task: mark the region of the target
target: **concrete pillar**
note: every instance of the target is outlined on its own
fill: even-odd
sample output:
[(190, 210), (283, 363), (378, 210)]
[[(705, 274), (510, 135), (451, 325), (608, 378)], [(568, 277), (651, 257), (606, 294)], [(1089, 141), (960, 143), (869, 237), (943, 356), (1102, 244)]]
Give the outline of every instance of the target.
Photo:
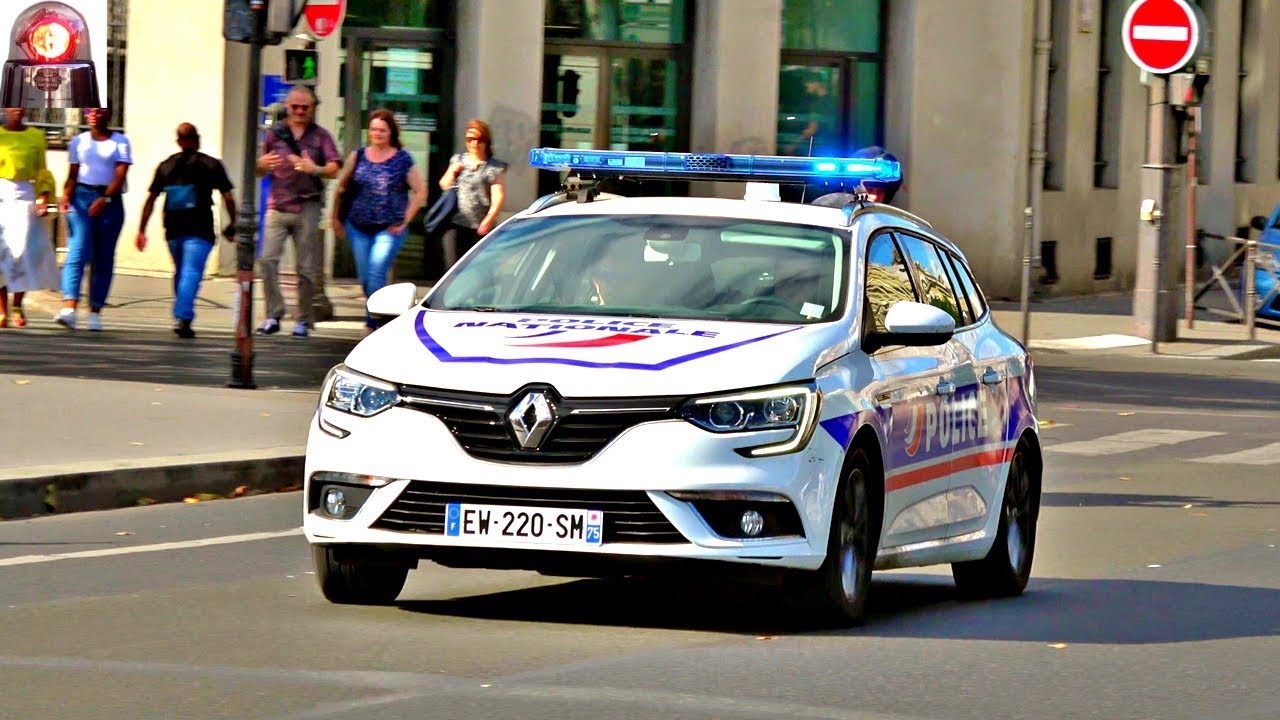
[(1212, 45), (1212, 75), (1205, 92), (1205, 102), (1202, 110), (1203, 134), (1200, 138), (1201, 155), (1198, 162), (1206, 164), (1200, 176), (1206, 182), (1197, 189), (1198, 225), (1213, 233), (1235, 235), (1235, 163), (1237, 128), (1236, 124), (1239, 92), (1239, 48), (1241, 9), (1240, 2), (1216, 2), (1207, 17)]
[(458, 4), (457, 35), (457, 71), (455, 93), (455, 137), (452, 144), (461, 152), (466, 122), (472, 118), (479, 118), (489, 123), (493, 131), (495, 156), (509, 163), (506, 181), (507, 197), (504, 207), (504, 216), (528, 206), (536, 197), (537, 176), (527, 161), (527, 151), (538, 144), (542, 81), (544, 0), (471, 0)]
[[(774, 154), (776, 143), (782, 0), (704, 0), (697, 5), (694, 45), (693, 89), (691, 113), (691, 151), (748, 154)], [(742, 188), (718, 182), (706, 191), (721, 197), (741, 197)]]
[(978, 0), (896, 0), (889, 4), (886, 76), (886, 145), (904, 164), (904, 187), (896, 203), (933, 220), (939, 231), (964, 248), (986, 293), (993, 297), (1017, 297), (1019, 292), (1029, 149), (1033, 4)]

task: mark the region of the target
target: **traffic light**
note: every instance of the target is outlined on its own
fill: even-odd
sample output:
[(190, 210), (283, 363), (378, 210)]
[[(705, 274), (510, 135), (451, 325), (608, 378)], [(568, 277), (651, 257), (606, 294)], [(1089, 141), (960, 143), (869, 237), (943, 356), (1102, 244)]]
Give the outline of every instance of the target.
[(306, 0), (225, 0), (223, 37), (230, 42), (270, 45), (276, 45), (292, 33), (304, 11)]
[(579, 82), (582, 75), (571, 69), (566, 71), (560, 76), (561, 84), (561, 104), (565, 106), (571, 107), (571, 109), (562, 110), (561, 113), (565, 118), (574, 117), (577, 113), (579, 92), (580, 94)]
[(311, 50), (297, 50), (285, 49), (285, 63), (284, 82), (288, 84), (302, 84), (313, 85), (318, 83), (318, 52)]

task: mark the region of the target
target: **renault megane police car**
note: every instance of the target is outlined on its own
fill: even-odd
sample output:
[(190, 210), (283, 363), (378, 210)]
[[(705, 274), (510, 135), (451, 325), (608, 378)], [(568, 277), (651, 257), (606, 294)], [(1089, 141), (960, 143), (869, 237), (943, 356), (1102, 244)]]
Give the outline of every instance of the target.
[(570, 172), (572, 189), (542, 199), (489, 234), (419, 302), (410, 283), (382, 288), (367, 301), (370, 313), (394, 319), (360, 343), (326, 380), (307, 444), (304, 526), (324, 596), (338, 603), (391, 603), (421, 558), (456, 567), (523, 568), (570, 575), (659, 572), (678, 566), (779, 575), (835, 623), (859, 622), (875, 569), (950, 563), (959, 589), (974, 596), (1017, 595), (1028, 582), (1035, 543), (1042, 465), (1031, 360), (1024, 347), (997, 327), (961, 251), (918, 216), (859, 197), (840, 208), (752, 199), (626, 198), (598, 193), (589, 181), (612, 177), (805, 182), (857, 190), (859, 183), (897, 178), (899, 165), (890, 159), (805, 158), (535, 149), (529, 156), (534, 166)]

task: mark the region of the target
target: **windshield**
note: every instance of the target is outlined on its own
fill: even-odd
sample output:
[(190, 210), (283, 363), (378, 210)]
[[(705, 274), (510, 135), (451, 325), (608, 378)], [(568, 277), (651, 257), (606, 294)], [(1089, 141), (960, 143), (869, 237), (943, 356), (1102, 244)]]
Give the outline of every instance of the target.
[(506, 224), (429, 294), (425, 304), (432, 309), (540, 312), (764, 322), (811, 323), (834, 319), (841, 309), (848, 238), (829, 229), (769, 222), (681, 216), (617, 215), (526, 218)]

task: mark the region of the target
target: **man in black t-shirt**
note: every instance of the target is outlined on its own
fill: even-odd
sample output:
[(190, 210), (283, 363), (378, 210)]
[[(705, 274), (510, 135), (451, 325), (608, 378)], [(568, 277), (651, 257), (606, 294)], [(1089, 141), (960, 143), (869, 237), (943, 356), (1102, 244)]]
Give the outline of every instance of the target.
[(147, 246), (146, 228), (158, 197), (162, 192), (166, 195), (163, 223), (175, 268), (174, 285), (175, 293), (174, 316), (177, 322), (174, 328), (179, 337), (189, 339), (196, 337), (191, 325), (194, 318), (194, 304), (205, 269), (205, 265), (216, 238), (214, 225), (212, 192), (221, 192), (229, 223), (223, 234), (227, 240), (233, 240), (236, 221), (236, 207), (230, 180), (221, 161), (199, 151), (200, 139), (196, 128), (189, 123), (183, 123), (177, 129), (177, 143), (181, 150), (161, 163), (157, 169), (144, 206), (136, 242), (139, 252)]

